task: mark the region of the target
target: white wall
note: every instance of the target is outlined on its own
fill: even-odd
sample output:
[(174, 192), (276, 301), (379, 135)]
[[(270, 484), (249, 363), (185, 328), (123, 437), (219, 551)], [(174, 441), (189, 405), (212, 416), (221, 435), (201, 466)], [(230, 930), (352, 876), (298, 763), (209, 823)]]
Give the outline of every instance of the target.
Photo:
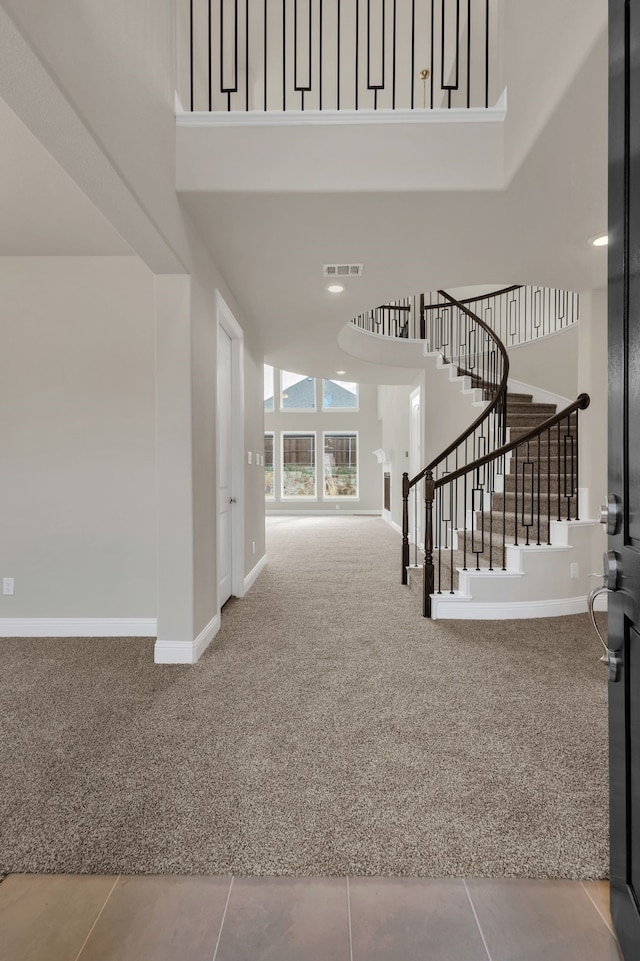
[[(533, 386), (571, 400), (575, 399), (579, 391), (578, 365), (579, 347), (583, 329), (582, 321), (553, 335), (516, 347), (508, 348), (510, 366), (508, 379)], [(581, 317), (583, 316), (584, 304), (581, 300)]]
[[(382, 511), (382, 469), (372, 452), (381, 447), (381, 426), (378, 418), (377, 401), (377, 386), (369, 384), (359, 384), (359, 409), (351, 411), (322, 411), (321, 406), (321, 380), (316, 381), (316, 401), (318, 408), (314, 411), (301, 412), (293, 411), (264, 411), (264, 431), (275, 433), (275, 500), (266, 500), (266, 510), (271, 511), (293, 512), (298, 511)], [(359, 497), (353, 498), (323, 500), (322, 495), (322, 431), (357, 431), (358, 437)], [(281, 431), (315, 431), (316, 438), (317, 498), (312, 500), (281, 499), (281, 450), (280, 435)], [(279, 371), (274, 370), (274, 383), (279, 384)], [(258, 449), (263, 452), (263, 441)], [(276, 404), (278, 399), (276, 386)]]
[(0, 568), (3, 576), (15, 577), (15, 596), (0, 596), (0, 617), (156, 617), (156, 503), (153, 276), (136, 257), (102, 258), (0, 258), (0, 325), (3, 347), (0, 356), (0, 406), (4, 412), (0, 458), (3, 496), (0, 500)]

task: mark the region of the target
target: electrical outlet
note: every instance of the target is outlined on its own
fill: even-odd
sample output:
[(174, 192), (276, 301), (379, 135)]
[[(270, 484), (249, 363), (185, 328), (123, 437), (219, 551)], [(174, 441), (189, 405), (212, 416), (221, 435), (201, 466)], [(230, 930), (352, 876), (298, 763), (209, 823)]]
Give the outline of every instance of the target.
[(252, 463), (252, 453), (253, 452), (249, 451), (247, 453), (247, 460), (249, 465), (253, 464)]
[(570, 564), (570, 575), (573, 580), (579, 578), (579, 563), (575, 562)]
[(255, 556), (256, 550), (256, 548), (255, 541), (252, 541), (252, 552)]
[(3, 595), (14, 595), (14, 577), (3, 577)]

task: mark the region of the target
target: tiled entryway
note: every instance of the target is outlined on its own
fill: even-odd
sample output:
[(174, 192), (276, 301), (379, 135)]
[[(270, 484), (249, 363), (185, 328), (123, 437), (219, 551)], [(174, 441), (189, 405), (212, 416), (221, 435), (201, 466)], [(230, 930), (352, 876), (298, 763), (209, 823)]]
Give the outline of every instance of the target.
[(0, 884), (0, 961), (345, 961), (619, 961), (620, 956), (610, 924), (607, 882), (377, 878), (328, 878), (40, 876), (11, 875)]

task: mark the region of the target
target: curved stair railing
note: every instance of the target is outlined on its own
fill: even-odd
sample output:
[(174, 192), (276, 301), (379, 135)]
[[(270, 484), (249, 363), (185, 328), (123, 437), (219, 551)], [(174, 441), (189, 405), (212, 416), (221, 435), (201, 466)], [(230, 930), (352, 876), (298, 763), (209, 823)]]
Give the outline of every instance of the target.
[(589, 406), (590, 397), (582, 392), (574, 402), (530, 430), (510, 428), (517, 435), (500, 447), (436, 479), (432, 466), (424, 470), (425, 550), (423, 569), (423, 616), (431, 617), (432, 594), (454, 593), (456, 559), (462, 561), (462, 570), (468, 570), (467, 559), (475, 554), (474, 570), (481, 570), (480, 560), (487, 561), (489, 570), (494, 570), (496, 560), (501, 570), (506, 570), (507, 537), (511, 536), (513, 545), (551, 544), (551, 526), (554, 520), (579, 520), (579, 472), (578, 413)]
[[(470, 309), (493, 330), (508, 348), (533, 341), (559, 332), (573, 325), (578, 320), (579, 306), (579, 295), (571, 291), (537, 286), (512, 285), (498, 290), (460, 299), (460, 303)], [(352, 326), (362, 331), (392, 338), (427, 341), (432, 351), (439, 351), (439, 329), (442, 325), (441, 311), (448, 306), (438, 291), (402, 298), (361, 313), (350, 322)]]
[[(474, 421), (444, 450), (411, 479), (406, 472), (403, 476), (402, 583), (406, 584), (410, 553), (409, 530), (409, 494), (414, 490), (414, 545), (417, 543), (418, 486), (424, 481), (424, 495), (426, 500), (428, 489), (427, 482), (446, 477), (503, 445), (506, 439), (507, 388), (509, 361), (506, 348), (495, 332), (471, 309), (444, 291), (438, 291), (442, 303), (431, 333), (435, 341), (429, 345), (440, 352), (446, 362), (454, 365), (460, 375), (466, 376), (488, 404)], [(453, 506), (456, 515), (461, 505), (457, 501)]]

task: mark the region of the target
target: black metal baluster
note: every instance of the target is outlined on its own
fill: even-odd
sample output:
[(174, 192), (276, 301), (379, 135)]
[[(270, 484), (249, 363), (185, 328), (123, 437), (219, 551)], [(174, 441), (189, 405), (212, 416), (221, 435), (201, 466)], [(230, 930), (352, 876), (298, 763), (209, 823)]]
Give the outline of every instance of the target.
[(392, 43), (392, 109), (395, 109), (396, 103), (396, 38), (397, 16), (397, 0), (393, 0), (393, 20)]
[(455, 83), (451, 84), (445, 83), (445, 50), (446, 16), (446, 0), (442, 0), (441, 9), (441, 88), (448, 91), (448, 108), (451, 108), (452, 94), (453, 89), (458, 90), (459, 86), (459, 50), (460, 32), (459, 28), (460, 16), (460, 0), (456, 0), (456, 23), (455, 46)]
[(558, 513), (557, 520), (561, 521), (561, 490), (560, 465), (560, 422), (557, 423), (557, 443), (558, 447), (557, 452), (557, 476), (558, 498)]
[(551, 530), (550, 526), (551, 522), (551, 430), (549, 427), (547, 430), (547, 544), (551, 545), (551, 538), (550, 536)]
[(504, 484), (503, 483), (504, 494), (503, 498), (502, 521), (502, 570), (506, 570), (506, 495), (507, 491), (506, 482), (506, 455), (502, 455), (502, 460)]
[(192, 113), (194, 110), (194, 33), (193, 10), (193, 0), (190, 0), (190, 71), (190, 109)]
[(337, 0), (337, 110), (340, 110), (340, 79), (341, 71), (340, 67), (341, 49), (341, 0)]
[(468, 11), (467, 9), (468, 23), (467, 50), (467, 108), (470, 108), (471, 102), (471, 96), (470, 92), (471, 88), (471, 28), (471, 20), (472, 16), (471, 11), (471, 0), (468, 0)]
[(359, 0), (356, 0), (356, 18), (355, 41), (356, 50), (355, 48), (355, 109), (358, 110), (358, 99), (359, 77)]
[(515, 456), (515, 479), (514, 483), (515, 495), (515, 506), (514, 510), (515, 526), (515, 540), (514, 542), (517, 547), (518, 543), (518, 525), (517, 521), (518, 517), (518, 482), (519, 478), (518, 471), (518, 448), (516, 447), (514, 452)]
[(486, 0), (486, 18), (485, 51), (485, 108), (488, 108), (489, 98), (489, 63), (490, 59), (489, 52), (489, 39), (490, 35), (489, 16), (489, 0)]
[(268, 9), (267, 11), (268, 0), (264, 0), (264, 34), (263, 57), (264, 58), (263, 69), (264, 97), (264, 111), (267, 112), (267, 88), (268, 66)]
[(245, 9), (245, 103), (246, 111), (249, 112), (249, 0), (246, 0)]
[[(449, 483), (450, 499), (449, 513), (452, 518), (452, 523), (450, 547), (450, 594), (454, 594), (454, 547), (453, 524), (455, 524), (457, 530), (457, 521), (453, 521), (454, 516), (453, 511), (455, 499), (454, 498), (454, 483)], [(455, 486), (457, 492), (457, 486), (458, 482), (456, 479)], [(457, 451), (456, 453), (456, 465), (457, 463)]]
[[(431, 0), (431, 40), (430, 53), (431, 59), (430, 82), (430, 106), (433, 110), (434, 102), (434, 79), (435, 71), (434, 67), (435, 33), (435, 0)], [(412, 90), (413, 92), (414, 82), (412, 75)]]
[(411, 77), (410, 82), (411, 86), (410, 103), (410, 109), (414, 110), (415, 92), (415, 21), (415, 0), (412, 0), (411, 23)]
[(538, 435), (537, 442), (537, 545), (540, 545), (541, 521), (540, 512), (541, 514), (541, 494), (540, 490), (541, 478), (541, 440), (540, 435)]
[(319, 0), (319, 81), (319, 110), (322, 111), (323, 107), (323, 26), (323, 0)]
[(575, 473), (576, 495), (576, 504), (575, 519), (579, 521), (579, 514), (580, 510), (579, 503), (579, 450), (578, 446), (579, 440), (579, 413), (577, 409), (575, 412)]

